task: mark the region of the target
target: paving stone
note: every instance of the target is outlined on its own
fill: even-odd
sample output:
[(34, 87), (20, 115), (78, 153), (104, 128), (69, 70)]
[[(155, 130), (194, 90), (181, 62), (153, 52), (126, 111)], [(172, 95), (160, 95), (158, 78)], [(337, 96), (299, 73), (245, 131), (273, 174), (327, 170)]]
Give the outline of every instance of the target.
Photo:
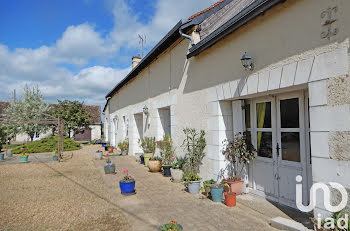
[[(263, 199), (250, 195), (239, 196), (237, 199), (237, 206), (232, 208), (227, 207), (223, 204), (219, 203), (215, 203), (201, 195), (192, 195), (184, 191), (184, 186), (180, 183), (172, 183), (169, 178), (163, 177), (161, 173), (150, 173), (147, 168), (135, 161), (134, 157), (130, 156), (121, 156), (119, 157), (111, 157), (112, 162), (116, 163), (118, 174), (110, 176), (103, 175), (103, 169), (104, 161), (94, 161), (96, 167), (100, 169), (104, 181), (107, 186), (111, 186), (108, 193), (112, 194), (112, 201), (126, 213), (135, 231), (144, 230), (156, 230), (157, 226), (174, 220), (181, 224), (187, 230), (276, 230), (269, 225), (269, 220), (276, 216), (289, 217), (272, 205), (268, 206), (270, 203)], [(126, 197), (121, 195), (118, 181), (123, 178), (122, 170), (127, 168), (130, 174), (136, 177), (136, 195)], [(251, 201), (256, 201), (256, 204), (250, 205)], [(271, 212), (265, 211), (267, 207)], [(241, 197), (249, 199), (242, 200)]]

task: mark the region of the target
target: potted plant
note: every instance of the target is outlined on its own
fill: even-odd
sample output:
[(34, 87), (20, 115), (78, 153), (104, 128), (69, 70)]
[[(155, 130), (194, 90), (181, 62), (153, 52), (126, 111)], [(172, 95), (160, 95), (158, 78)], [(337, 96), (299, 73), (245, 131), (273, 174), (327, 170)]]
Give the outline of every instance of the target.
[(126, 168), (123, 172), (125, 175), (123, 179), (119, 181), (119, 183), (122, 195), (123, 194), (130, 194), (135, 193), (135, 180), (134, 176), (129, 176), (128, 171)]
[(174, 221), (169, 222), (171, 223), (164, 224), (158, 227), (158, 230), (161, 231), (182, 231), (183, 229), (183, 227), (179, 224), (178, 224)]
[(29, 157), (28, 153), (25, 153), (25, 149), (22, 147), (23, 148), (19, 148), (21, 149), (20, 160), (21, 163), (27, 163), (28, 161), (28, 155)]
[(53, 161), (58, 161), (59, 159), (59, 155), (57, 150), (54, 150), (52, 154), (53, 154)]
[(175, 183), (181, 182), (183, 179), (184, 172), (183, 171), (184, 164), (186, 160), (185, 157), (176, 157), (176, 159), (173, 163), (171, 170), (170, 168), (172, 179), (172, 181)]
[(118, 143), (118, 148), (121, 150), (122, 154), (123, 155), (127, 155), (128, 153), (129, 146), (129, 142), (128, 139), (126, 139), (122, 142)]
[(95, 160), (101, 160), (102, 158), (102, 156), (103, 152), (99, 150), (98, 149), (95, 153)]
[[(229, 163), (228, 168), (229, 166), (229, 178), (223, 179), (223, 183), (229, 185), (231, 192), (238, 194), (242, 193), (242, 188), (244, 181), (243, 179), (239, 178), (245, 166), (250, 163), (250, 161), (254, 159), (256, 151), (254, 147), (248, 141), (246, 133), (242, 133), (235, 134), (233, 141), (224, 140), (224, 147), (222, 153), (225, 157), (225, 158)], [(224, 191), (230, 191), (226, 186)], [(240, 164), (241, 168), (240, 171), (237, 171)]]
[(165, 135), (161, 141), (157, 141), (157, 147), (158, 147), (160, 151), (160, 155), (162, 159), (162, 161), (163, 175), (166, 177), (170, 177), (171, 176), (171, 172), (170, 170), (172, 166), (173, 161), (175, 160), (174, 153), (173, 143), (171, 139), (170, 135)]
[(231, 191), (231, 187), (227, 184), (224, 185), (227, 186), (229, 190), (228, 192), (224, 192), (225, 202), (225, 203), (228, 207), (232, 207), (236, 206), (236, 193), (235, 193)]
[(212, 201), (217, 202), (222, 202), (223, 197), (224, 185), (222, 184), (212, 184), (210, 187), (210, 192), (212, 200)]
[(143, 155), (144, 157), (144, 161), (146, 166), (148, 166), (149, 159), (153, 157), (155, 151), (156, 145), (155, 137), (146, 137), (142, 139), (139, 139), (139, 144), (142, 149), (144, 153)]
[(112, 146), (108, 146), (108, 153), (110, 154), (114, 152), (114, 147)]
[(104, 147), (106, 152), (107, 150), (108, 152), (110, 145), (109, 143), (105, 143)]
[(187, 187), (189, 193), (194, 194), (198, 194), (200, 191), (201, 177), (197, 174), (200, 172), (193, 172), (193, 174), (191, 171), (184, 173), (183, 181), (184, 183)]
[(4, 160), (4, 153), (0, 153), (0, 160)]
[(111, 161), (108, 154), (106, 154), (106, 159), (107, 157), (106, 162), (104, 168), (105, 174), (115, 174), (115, 164), (111, 162)]
[(140, 162), (141, 164), (145, 164), (144, 157), (143, 153), (141, 156), (140, 154)]
[(210, 186), (216, 183), (213, 179), (209, 179), (211, 180), (207, 180), (203, 182), (203, 189), (206, 194), (206, 196), (209, 196), (211, 189), (210, 187), (212, 187)]
[(185, 166), (185, 171), (184, 180), (187, 185), (188, 189), (190, 193), (195, 194), (199, 193), (200, 189), (200, 182), (201, 178), (199, 176), (199, 168), (202, 163), (202, 159), (204, 158), (205, 154), (204, 150), (206, 146), (205, 133), (203, 129), (199, 133), (194, 129), (187, 128), (183, 130), (186, 136), (182, 146), (184, 147), (186, 161)]
[(148, 162), (148, 167), (150, 172), (160, 172), (162, 165), (162, 160), (161, 158), (157, 156), (153, 156)]

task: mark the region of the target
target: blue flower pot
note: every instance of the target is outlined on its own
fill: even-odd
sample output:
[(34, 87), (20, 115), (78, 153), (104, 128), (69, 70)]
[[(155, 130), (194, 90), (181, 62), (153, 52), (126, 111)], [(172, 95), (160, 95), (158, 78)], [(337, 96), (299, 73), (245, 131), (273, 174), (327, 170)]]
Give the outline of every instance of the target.
[(211, 196), (213, 201), (216, 202), (222, 202), (223, 198), (223, 193), (224, 187), (214, 188), (216, 187), (211, 187)]
[(121, 181), (119, 182), (121, 191), (124, 194), (129, 194), (134, 192), (135, 190), (135, 181), (129, 182), (125, 182)]
[(4, 153), (1, 153), (0, 156), (0, 160), (4, 160)]
[(106, 146), (106, 143), (103, 143), (101, 144), (103, 148), (104, 147)]
[(22, 163), (27, 163), (28, 161), (28, 155), (24, 155), (26, 156), (20, 156), (19, 162), (20, 161)]
[(144, 157), (142, 156), (140, 157), (141, 163), (141, 164), (145, 164), (144, 159)]
[(8, 157), (12, 157), (14, 155), (10, 152), (8, 152), (7, 155)]

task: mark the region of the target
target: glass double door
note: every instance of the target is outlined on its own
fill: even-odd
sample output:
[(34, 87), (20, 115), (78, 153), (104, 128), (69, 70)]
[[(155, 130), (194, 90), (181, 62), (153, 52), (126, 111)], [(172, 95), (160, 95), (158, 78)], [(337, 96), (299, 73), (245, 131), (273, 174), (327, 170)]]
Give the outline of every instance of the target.
[(265, 97), (246, 101), (244, 109), (246, 129), (252, 143), (255, 147), (257, 151), (257, 157), (253, 162), (250, 171), (252, 185), (251, 186), (254, 190), (268, 197), (272, 197), (284, 204), (295, 207), (295, 187), (296, 183), (295, 179), (298, 174), (307, 180), (306, 129), (304, 96), (303, 92), (296, 92), (296, 93)]

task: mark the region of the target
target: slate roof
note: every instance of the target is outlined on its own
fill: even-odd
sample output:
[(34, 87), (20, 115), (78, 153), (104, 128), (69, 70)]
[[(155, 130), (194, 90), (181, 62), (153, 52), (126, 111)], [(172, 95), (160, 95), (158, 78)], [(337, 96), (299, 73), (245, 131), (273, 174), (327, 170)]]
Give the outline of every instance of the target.
[(225, 1), (223, 0), (221, 0), (219, 1), (207, 8), (201, 11), (196, 13), (188, 18), (190, 20), (210, 10), (221, 4), (221, 3)]
[(91, 123), (94, 124), (100, 124), (101, 122), (101, 106), (97, 105), (83, 105), (83, 106), (87, 112), (89, 112), (92, 116)]

